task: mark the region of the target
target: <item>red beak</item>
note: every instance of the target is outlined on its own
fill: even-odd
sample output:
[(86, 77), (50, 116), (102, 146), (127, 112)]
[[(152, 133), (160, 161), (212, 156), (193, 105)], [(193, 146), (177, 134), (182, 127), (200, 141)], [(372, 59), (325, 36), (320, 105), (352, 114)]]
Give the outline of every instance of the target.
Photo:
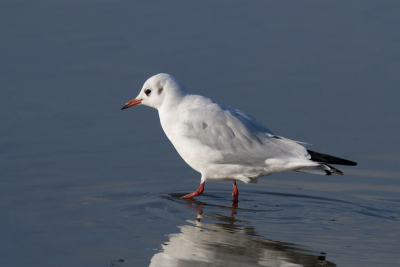
[(141, 103), (142, 101), (142, 99), (135, 99), (137, 98), (133, 99), (127, 102), (121, 109), (122, 110), (133, 106)]

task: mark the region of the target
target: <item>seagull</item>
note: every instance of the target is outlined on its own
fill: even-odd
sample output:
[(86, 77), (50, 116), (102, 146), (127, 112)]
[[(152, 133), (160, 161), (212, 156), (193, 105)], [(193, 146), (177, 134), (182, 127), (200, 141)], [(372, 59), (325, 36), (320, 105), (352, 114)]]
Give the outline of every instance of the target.
[(151, 77), (145, 82), (138, 96), (125, 104), (121, 110), (137, 105), (144, 105), (158, 109), (161, 125), (165, 133), (179, 154), (188, 165), (201, 174), (200, 186), (195, 192), (182, 196), (182, 198), (191, 198), (203, 193), (205, 182), (209, 180), (232, 181), (233, 185), (233, 202), (237, 204), (239, 195), (236, 181), (241, 181), (245, 183), (256, 183), (259, 177), (281, 172), (292, 171), (315, 174), (328, 175), (336, 174), (343, 175), (341, 171), (331, 166), (330, 164), (356, 166), (355, 162), (308, 150), (304, 147), (302, 142), (295, 141), (273, 134), (268, 128), (251, 116), (237, 109), (216, 102), (203, 96), (192, 94), (175, 78), (168, 74), (161, 73)]

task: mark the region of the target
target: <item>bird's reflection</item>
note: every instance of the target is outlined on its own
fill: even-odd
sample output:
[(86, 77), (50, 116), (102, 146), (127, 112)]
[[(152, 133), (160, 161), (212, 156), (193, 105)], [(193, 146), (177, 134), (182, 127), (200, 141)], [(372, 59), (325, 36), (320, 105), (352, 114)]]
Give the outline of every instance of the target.
[[(183, 201), (187, 204), (188, 204), (187, 208), (196, 208), (198, 211), (198, 216), (194, 219), (198, 222), (200, 222), (203, 214), (203, 206), (207, 205), (206, 203), (194, 200), (195, 199), (183, 199)], [(223, 206), (219, 206), (219, 207), (227, 209), (230, 209), (231, 214), (230, 217), (231, 218), (235, 219), (234, 215), (238, 213), (234, 209), (238, 207), (238, 203), (237, 202), (233, 202), (231, 206), (233, 207), (231, 208)], [(234, 220), (231, 220), (230, 218), (229, 223), (231, 223), (232, 224)], [(223, 216), (226, 218), (228, 217)]]
[(208, 204), (191, 199), (187, 199), (181, 202), (190, 208), (194, 208), (198, 210), (198, 214), (195, 220), (187, 220), (191, 224), (178, 226), (180, 233), (168, 235), (169, 241), (162, 245), (162, 251), (154, 255), (151, 261), (150, 267), (163, 266), (179, 267), (194, 266), (288, 266), (336, 266), (334, 263), (326, 261), (324, 253), (319, 253), (300, 248), (299, 245), (270, 240), (259, 237), (250, 222), (236, 219), (235, 216), (239, 210), (237, 203), (233, 203), (231, 207), (219, 206), (221, 213), (206, 213), (205, 210)]

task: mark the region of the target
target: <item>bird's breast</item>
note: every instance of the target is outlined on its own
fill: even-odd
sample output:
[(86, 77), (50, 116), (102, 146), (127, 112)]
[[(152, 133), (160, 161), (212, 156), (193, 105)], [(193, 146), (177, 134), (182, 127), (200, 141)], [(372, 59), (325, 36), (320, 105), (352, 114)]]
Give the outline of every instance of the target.
[(201, 143), (198, 139), (189, 137), (191, 136), (188, 133), (189, 129), (188, 125), (171, 116), (167, 116), (163, 115), (165, 116), (160, 116), (161, 125), (166, 135), (169, 139), (179, 154), (185, 161), (188, 164), (194, 169), (201, 172), (205, 165), (215, 162), (219, 162), (223, 159), (223, 155), (218, 151)]

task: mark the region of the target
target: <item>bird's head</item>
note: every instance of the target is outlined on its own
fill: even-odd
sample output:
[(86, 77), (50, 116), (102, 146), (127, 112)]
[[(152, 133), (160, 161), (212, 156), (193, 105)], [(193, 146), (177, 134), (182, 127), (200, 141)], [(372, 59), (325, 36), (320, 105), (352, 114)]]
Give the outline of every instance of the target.
[(171, 105), (178, 104), (181, 98), (189, 93), (183, 85), (177, 80), (172, 76), (168, 74), (161, 73), (151, 77), (145, 82), (138, 96), (135, 98), (127, 102), (122, 108), (122, 110), (133, 106), (142, 104), (148, 106), (158, 109), (162, 107), (164, 103)]

